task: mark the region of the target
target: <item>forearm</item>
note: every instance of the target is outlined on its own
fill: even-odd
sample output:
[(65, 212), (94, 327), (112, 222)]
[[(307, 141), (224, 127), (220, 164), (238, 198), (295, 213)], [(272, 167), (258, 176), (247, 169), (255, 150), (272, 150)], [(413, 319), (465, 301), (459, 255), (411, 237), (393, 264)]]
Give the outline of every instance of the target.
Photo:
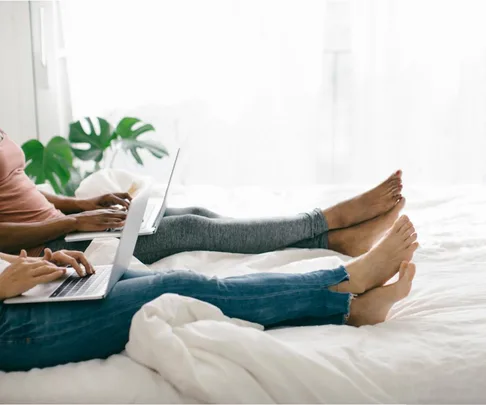
[(0, 251), (7, 252), (17, 252), (23, 249), (27, 249), (41, 245), (47, 242), (58, 238), (76, 230), (77, 223), (75, 218), (71, 216), (66, 216), (61, 218), (57, 218), (42, 222), (18, 224), (14, 223), (0, 223)]
[(50, 193), (42, 192), (42, 194), (46, 197), (48, 201), (52, 203), (57, 209), (66, 214), (78, 213), (84, 211), (82, 204), (82, 200), (71, 197), (64, 196), (51, 194)]

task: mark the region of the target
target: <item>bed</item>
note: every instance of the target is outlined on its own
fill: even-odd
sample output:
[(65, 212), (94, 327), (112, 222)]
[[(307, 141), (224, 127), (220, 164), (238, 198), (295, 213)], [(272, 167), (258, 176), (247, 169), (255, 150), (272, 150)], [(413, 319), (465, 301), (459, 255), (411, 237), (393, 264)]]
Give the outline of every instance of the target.
[[(421, 245), (415, 257), (418, 269), (411, 295), (393, 308), (386, 323), (370, 327), (327, 326), (288, 328), (264, 331), (258, 326), (227, 318), (212, 306), (194, 300), (169, 294), (144, 307), (133, 319), (130, 341), (125, 352), (109, 358), (22, 373), (0, 373), (0, 403), (128, 403), (256, 403), (486, 403), (486, 225), (486, 190), (478, 185), (449, 188), (406, 187), (404, 191), (408, 199), (405, 213), (411, 217), (418, 231)], [(173, 188), (170, 199), (171, 206), (201, 205), (226, 215), (237, 216), (278, 215), (303, 211), (316, 206), (326, 206), (361, 191), (364, 187), (323, 187), (277, 188), (239, 187), (231, 188), (178, 186)], [(194, 252), (175, 255), (150, 266), (155, 272), (171, 268), (191, 269), (210, 275), (224, 276), (265, 271), (300, 272), (333, 266), (348, 259), (329, 251), (289, 249), (260, 255), (244, 255), (213, 252)]]

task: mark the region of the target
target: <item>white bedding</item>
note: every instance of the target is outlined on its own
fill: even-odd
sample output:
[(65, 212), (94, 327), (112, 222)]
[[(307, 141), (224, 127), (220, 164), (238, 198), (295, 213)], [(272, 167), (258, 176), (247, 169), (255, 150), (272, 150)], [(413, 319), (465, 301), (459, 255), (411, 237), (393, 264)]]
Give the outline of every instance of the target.
[[(241, 326), (241, 322), (228, 319), (212, 306), (183, 297), (166, 295), (146, 306), (134, 318), (127, 352), (102, 361), (98, 360), (23, 373), (0, 374), (0, 402), (139, 402), (236, 402), (311, 402), (464, 403), (486, 403), (486, 273), (486, 190), (472, 186), (452, 189), (404, 189), (409, 201), (405, 212), (414, 220), (422, 247), (415, 256), (418, 270), (411, 296), (394, 307), (387, 322), (378, 326), (357, 328), (336, 326), (289, 328), (263, 332), (255, 325)], [(290, 190), (280, 189), (238, 188), (226, 190), (212, 187), (174, 187), (170, 201), (171, 206), (202, 205), (224, 214), (236, 216), (275, 215), (301, 211), (317, 206), (326, 206), (362, 189), (352, 187), (313, 187)], [(218, 276), (266, 271), (297, 272), (335, 266), (341, 260), (329, 251), (287, 250), (258, 255), (240, 255), (202, 252), (184, 253), (167, 258), (153, 265), (153, 269), (186, 268)]]

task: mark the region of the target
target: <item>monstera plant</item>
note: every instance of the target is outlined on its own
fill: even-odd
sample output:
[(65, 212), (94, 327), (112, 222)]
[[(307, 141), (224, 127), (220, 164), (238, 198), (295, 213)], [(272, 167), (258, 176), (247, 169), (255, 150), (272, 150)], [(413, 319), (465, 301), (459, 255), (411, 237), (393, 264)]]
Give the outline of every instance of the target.
[(33, 179), (36, 184), (42, 184), (48, 181), (57, 193), (61, 193), (64, 185), (68, 183), (71, 177), (71, 170), (73, 166), (73, 154), (70, 146), (67, 140), (57, 135), (49, 141), (46, 146), (36, 139), (27, 141), (22, 146), (26, 159), (27, 163), (25, 170), (26, 174)]
[[(104, 167), (112, 167), (115, 158), (120, 151), (129, 154), (139, 165), (143, 165), (143, 160), (138, 150), (146, 150), (158, 159), (168, 155), (167, 149), (160, 143), (144, 139), (142, 135), (155, 129), (151, 124), (143, 123), (139, 118), (125, 117), (114, 127), (106, 120), (102, 118), (92, 118), (88, 117), (70, 124), (68, 139), (57, 136), (51, 139), (45, 146), (38, 140), (31, 140), (21, 145), (27, 160), (26, 173), (38, 184), (49, 182), (56, 193), (72, 195), (83, 178)], [(84, 170), (79, 161), (94, 162), (93, 170)]]

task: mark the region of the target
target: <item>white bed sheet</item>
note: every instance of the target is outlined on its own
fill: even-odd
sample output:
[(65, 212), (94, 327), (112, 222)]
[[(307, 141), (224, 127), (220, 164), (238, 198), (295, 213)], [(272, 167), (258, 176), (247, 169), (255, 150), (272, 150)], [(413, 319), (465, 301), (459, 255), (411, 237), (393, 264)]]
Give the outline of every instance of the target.
[[(389, 321), (379, 326), (358, 328), (332, 326), (289, 328), (265, 332), (326, 368), (332, 368), (341, 376), (342, 394), (335, 402), (356, 402), (356, 397), (348, 387), (372, 387), (373, 395), (363, 390), (359, 403), (376, 402), (380, 395), (391, 402), (412, 403), (485, 403), (486, 396), (486, 279), (486, 190), (475, 185), (448, 189), (405, 188), (408, 203), (405, 211), (415, 223), (421, 245), (415, 259), (418, 270), (411, 296), (392, 308)], [(99, 402), (157, 402), (186, 403), (198, 400), (184, 394), (153, 371), (134, 362), (123, 353), (102, 361), (98, 360), (23, 373), (0, 373), (0, 402)], [(277, 215), (297, 212), (318, 206), (326, 206), (362, 190), (354, 187), (303, 187), (299, 189), (279, 189), (245, 188), (223, 189), (212, 187), (174, 187), (170, 201), (171, 206), (202, 205), (226, 215), (239, 216)], [(167, 258), (151, 266), (156, 270), (171, 268), (188, 268), (208, 274), (221, 276), (266, 271), (308, 271), (325, 266), (333, 266), (340, 261), (327, 251), (288, 250), (258, 255), (238, 255), (203, 252), (184, 253)], [(327, 389), (324, 380), (315, 388), (316, 392)]]

